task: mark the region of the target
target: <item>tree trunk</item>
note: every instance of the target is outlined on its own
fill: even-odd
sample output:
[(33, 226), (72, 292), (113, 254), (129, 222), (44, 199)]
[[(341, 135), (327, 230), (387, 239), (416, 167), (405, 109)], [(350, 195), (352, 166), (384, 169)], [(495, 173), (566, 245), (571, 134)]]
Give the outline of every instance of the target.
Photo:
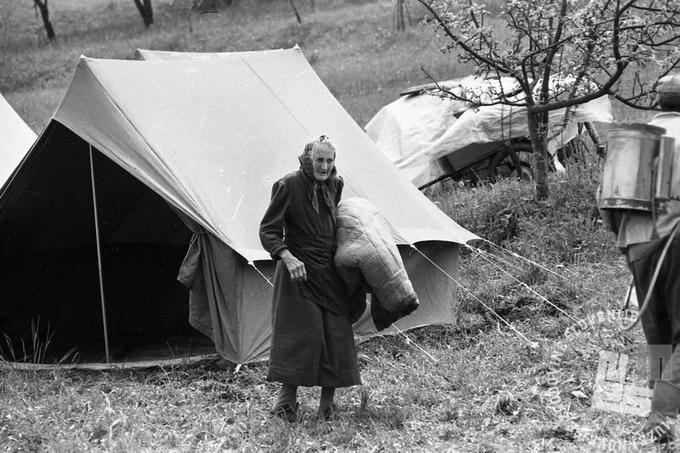
[(549, 194), (549, 190), (547, 182), (547, 175), (549, 156), (547, 143), (548, 131), (548, 112), (534, 113), (528, 111), (528, 120), (529, 132), (532, 145), (533, 153), (532, 169), (534, 178), (536, 193), (536, 200), (544, 200), (548, 198)]
[(302, 23), (302, 20), (300, 15), (295, 5), (293, 0), (289, 0), (292, 7), (298, 23)]
[(153, 10), (151, 0), (134, 0), (135, 5), (139, 11), (144, 23), (145, 27), (149, 27), (153, 22)]
[(49, 41), (53, 41), (56, 37), (54, 29), (49, 19), (48, 0), (34, 0), (35, 6), (39, 9), (44, 27)]
[(404, 31), (406, 27), (405, 25), (404, 4), (404, 0), (396, 0), (396, 27), (397, 31)]

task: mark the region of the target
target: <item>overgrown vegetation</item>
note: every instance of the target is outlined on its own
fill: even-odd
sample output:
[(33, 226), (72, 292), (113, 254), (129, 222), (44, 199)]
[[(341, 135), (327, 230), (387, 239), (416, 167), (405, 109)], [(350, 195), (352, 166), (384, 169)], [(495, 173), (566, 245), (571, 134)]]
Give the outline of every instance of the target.
[[(458, 61), (475, 64), (475, 75), (489, 82), (484, 87), (471, 92), (461, 87), (438, 87), (435, 91), (446, 97), (479, 105), (505, 105), (526, 108), (526, 117), (533, 150), (533, 167), (537, 199), (547, 199), (548, 187), (546, 179), (550, 158), (548, 143), (550, 136), (566, 126), (568, 113), (561, 114), (563, 121), (551, 121), (549, 113), (588, 102), (605, 95), (613, 97), (629, 105), (643, 108), (655, 105), (652, 94), (657, 79), (676, 69), (680, 62), (677, 45), (680, 41), (680, 4), (675, 0), (633, 0), (625, 2), (562, 0), (515, 0), (504, 4), (499, 14), (491, 16), (486, 2), (418, 0), (432, 16), (432, 21), (448, 42), (445, 51), (458, 50)], [(634, 83), (620, 83), (626, 78)]]
[(427, 195), (441, 205), (441, 209), (462, 225), (493, 243), (507, 248), (527, 258), (541, 262), (571, 264), (594, 261), (604, 258), (611, 260), (615, 258), (616, 252), (611, 246), (611, 237), (602, 227), (595, 201), (595, 194), (598, 183), (601, 161), (595, 154), (589, 152), (579, 160), (569, 159), (565, 173), (551, 173), (549, 181), (554, 193), (545, 201), (536, 201), (533, 196), (533, 187), (525, 182), (514, 179), (501, 180), (497, 183), (470, 187), (457, 182), (445, 182)]
[[(318, 389), (302, 390), (303, 418), (292, 426), (270, 418), (267, 411), (275, 397), (275, 386), (264, 380), (264, 364), (246, 365), (237, 370), (215, 364), (140, 371), (0, 371), (0, 451), (461, 451), (468, 452), (585, 451), (655, 451), (637, 432), (642, 419), (593, 410), (590, 405), (599, 350), (613, 350), (634, 354), (643, 338), (639, 329), (623, 334), (619, 332), (626, 318), (601, 314), (619, 314), (630, 276), (593, 207), (600, 162), (594, 153), (587, 153), (567, 163), (567, 174), (550, 174), (551, 196), (543, 202), (534, 201), (532, 184), (513, 180), (473, 187), (450, 182), (428, 192), (428, 196), (458, 222), (496, 245), (478, 242), (462, 252), (459, 322), (454, 325), (425, 327), (409, 333), (410, 343), (399, 337), (378, 338), (358, 346), (364, 386), (339, 391), (340, 415), (329, 424), (315, 419)], [(446, 78), (468, 74), (466, 69), (441, 60), (435, 40), (421, 27), (398, 33), (392, 28), (392, 2), (317, 2), (315, 12), (297, 2), (305, 21), (297, 25), (287, 2), (241, 3), (218, 13), (192, 17), (194, 32), (190, 33), (179, 2), (154, 2), (154, 24), (146, 31), (130, 1), (97, 1), (79, 11), (66, 0), (53, 6), (52, 17), (60, 32), (56, 45), (39, 41), (19, 11), (12, 18), (10, 39), (0, 42), (0, 90), (37, 131), (44, 125), (61, 96), (79, 54), (110, 58), (131, 58), (136, 47), (176, 50), (250, 50), (299, 44), (322, 78), (361, 125), (403, 88), (424, 81), (420, 63)], [(413, 346), (414, 342), (437, 359), (435, 364)], [(632, 114), (617, 109), (617, 118), (631, 120)], [(641, 385), (642, 377), (633, 375), (631, 381)], [(502, 322), (490, 309), (505, 319), (512, 327)]]

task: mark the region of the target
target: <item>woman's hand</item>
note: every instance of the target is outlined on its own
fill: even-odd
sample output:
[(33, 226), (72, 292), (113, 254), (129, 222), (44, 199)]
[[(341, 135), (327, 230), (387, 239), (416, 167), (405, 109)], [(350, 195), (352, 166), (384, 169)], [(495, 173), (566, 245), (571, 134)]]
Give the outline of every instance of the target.
[(307, 281), (307, 276), (306, 271), (304, 263), (297, 259), (288, 249), (283, 249), (279, 255), (286, 267), (291, 277), (291, 281), (295, 282), (300, 281)]

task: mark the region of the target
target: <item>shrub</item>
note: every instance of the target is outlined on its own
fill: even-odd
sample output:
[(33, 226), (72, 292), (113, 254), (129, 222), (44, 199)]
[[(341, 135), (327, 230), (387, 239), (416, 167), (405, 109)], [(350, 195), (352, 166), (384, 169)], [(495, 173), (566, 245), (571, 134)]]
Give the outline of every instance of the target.
[(611, 260), (617, 255), (611, 235), (602, 224), (596, 204), (595, 193), (599, 181), (600, 165), (599, 159), (595, 154), (587, 153), (566, 162), (567, 173), (550, 175), (550, 197), (538, 203), (534, 198), (533, 182), (514, 179), (504, 179), (497, 182), (470, 187), (458, 182), (446, 182), (429, 191), (428, 196), (445, 212), (462, 226), (491, 242), (533, 260), (553, 264), (568, 264)]
[(503, 179), (496, 183), (479, 185), (470, 187), (460, 183), (449, 181), (441, 183), (437, 188), (430, 191), (428, 195), (440, 208), (459, 224), (483, 238), (496, 244), (501, 245), (518, 236), (519, 232), (518, 220), (524, 216), (525, 208), (533, 201), (533, 188), (531, 183), (513, 179)]

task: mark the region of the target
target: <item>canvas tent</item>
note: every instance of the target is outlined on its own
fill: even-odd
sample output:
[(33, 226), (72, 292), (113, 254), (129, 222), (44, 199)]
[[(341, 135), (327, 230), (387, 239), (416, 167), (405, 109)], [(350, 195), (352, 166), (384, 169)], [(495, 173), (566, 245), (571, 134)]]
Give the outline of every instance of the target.
[[(477, 238), (443, 214), (393, 168), (322, 83), (301, 53), (300, 49), (232, 54), (227, 58), (129, 61), (80, 58), (70, 85), (57, 111), (0, 197), (0, 253), (11, 265), (0, 274), (0, 331), (15, 342), (31, 340), (31, 324), (52, 330), (51, 350), (58, 355), (75, 346), (83, 359), (103, 360), (107, 342), (111, 361), (129, 360), (141, 345), (152, 346), (151, 354), (194, 354), (208, 336), (221, 356), (239, 364), (265, 359), (269, 349), (271, 290), (267, 280), (273, 275), (274, 264), (258, 242), (258, 226), (275, 180), (298, 167), (296, 156), (310, 138), (325, 133), (332, 137), (339, 151), (337, 166), (346, 183), (345, 197), (362, 196), (372, 201), (391, 223), (422, 307), (399, 323), (400, 329), (452, 320), (456, 285), (432, 266), (429, 259), (454, 276), (458, 265), (458, 245)], [(365, 321), (356, 328), (357, 335), (372, 335), (371, 322)], [(182, 276), (191, 292), (175, 281), (183, 259)], [(423, 255), (408, 246), (415, 243)]]
[(0, 97), (0, 187), (2, 187), (36, 139), (36, 135), (9, 104), (1, 94)]

